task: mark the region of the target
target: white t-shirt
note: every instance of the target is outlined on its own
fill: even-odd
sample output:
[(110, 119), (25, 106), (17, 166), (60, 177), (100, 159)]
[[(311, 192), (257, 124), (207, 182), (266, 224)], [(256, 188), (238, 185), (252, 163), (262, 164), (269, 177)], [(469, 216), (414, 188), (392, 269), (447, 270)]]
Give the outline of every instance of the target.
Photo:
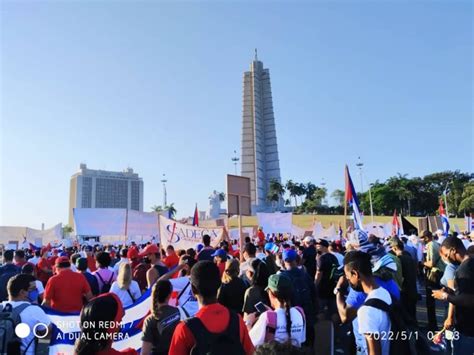
[[(291, 335), (292, 343), (296, 346), (302, 346), (300, 345), (306, 341), (306, 328), (305, 321), (301, 313), (294, 307), (290, 308), (291, 324)], [(263, 312), (260, 316), (257, 321), (249, 332), (249, 335), (255, 347), (261, 345), (265, 342), (265, 338), (268, 321), (267, 312)], [(288, 340), (288, 335), (286, 327), (286, 314), (285, 309), (275, 309), (277, 316), (277, 328), (275, 334), (275, 340), (279, 342), (284, 342)]]
[(42, 282), (38, 280), (35, 280), (36, 287), (38, 291), (38, 294), (41, 295), (44, 293), (44, 287)]
[(136, 281), (132, 280), (129, 289), (134, 299), (134, 301), (131, 297), (128, 292), (127, 289), (121, 289), (119, 286), (117, 281), (114, 281), (111, 286), (110, 291), (112, 293), (116, 294), (120, 299), (122, 301), (123, 307), (126, 307), (134, 303), (141, 295), (140, 287)]
[(37, 265), (39, 261), (40, 259), (41, 261), (41, 258), (36, 256), (33, 257), (27, 260), (30, 263), (34, 265)]
[[(38, 305), (31, 305), (24, 309), (20, 314), (20, 318), (22, 323), (27, 323), (30, 329), (30, 334), (26, 337), (22, 339), (21, 352), (23, 355), (27, 346), (28, 349), (25, 355), (35, 355), (35, 341), (32, 341), (35, 337), (33, 333), (33, 327), (39, 323), (42, 323), (48, 326), (51, 324), (50, 318), (46, 314)], [(2, 308), (6, 306), (6, 304), (12, 304), (13, 309), (22, 304), (30, 302), (18, 301), (5, 301), (1, 303)], [(44, 326), (37, 326), (34, 332), (44, 331)]]
[[(390, 333), (391, 326), (389, 317), (387, 313), (373, 307), (367, 306), (361, 306), (357, 312), (359, 332), (361, 334), (378, 334), (381, 345), (382, 355), (389, 355), (390, 340)], [(366, 300), (374, 298), (379, 299), (391, 306), (391, 297), (387, 290), (381, 287), (380, 287), (368, 293)]]

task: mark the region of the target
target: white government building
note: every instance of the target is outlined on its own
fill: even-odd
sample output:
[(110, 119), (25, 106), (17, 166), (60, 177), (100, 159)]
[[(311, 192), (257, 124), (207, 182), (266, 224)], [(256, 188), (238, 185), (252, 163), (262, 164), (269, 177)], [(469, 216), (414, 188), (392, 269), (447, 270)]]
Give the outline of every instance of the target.
[(143, 179), (129, 167), (122, 172), (118, 172), (88, 169), (86, 164), (80, 164), (80, 170), (71, 177), (70, 186), (69, 221), (70, 226), (74, 226), (73, 212), (73, 208), (121, 208), (139, 211), (143, 211)]

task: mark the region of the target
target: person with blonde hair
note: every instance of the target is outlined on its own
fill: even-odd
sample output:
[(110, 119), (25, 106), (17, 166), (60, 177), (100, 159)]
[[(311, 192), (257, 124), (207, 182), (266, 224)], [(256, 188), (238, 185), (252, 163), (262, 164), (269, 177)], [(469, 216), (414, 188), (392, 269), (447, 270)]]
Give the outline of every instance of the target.
[(224, 272), (222, 276), (222, 282), (221, 286), (218, 291), (218, 302), (229, 309), (241, 315), (244, 301), (244, 297), (246, 289), (246, 285), (244, 281), (239, 277), (240, 267), (239, 263), (237, 259), (234, 259), (226, 261), (225, 266)]
[(122, 302), (123, 306), (126, 307), (134, 303), (141, 295), (140, 287), (137, 282), (132, 279), (132, 273), (130, 264), (126, 263), (120, 264), (117, 280), (112, 283), (111, 287), (110, 292), (116, 294)]

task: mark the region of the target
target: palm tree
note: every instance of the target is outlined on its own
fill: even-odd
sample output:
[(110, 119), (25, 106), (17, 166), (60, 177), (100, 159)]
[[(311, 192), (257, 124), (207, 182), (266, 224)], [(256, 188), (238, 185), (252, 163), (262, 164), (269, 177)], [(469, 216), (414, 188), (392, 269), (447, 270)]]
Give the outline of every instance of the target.
[(155, 212), (159, 213), (163, 211), (163, 209), (161, 205), (155, 205), (151, 207), (151, 210)]
[(285, 189), (281, 183), (277, 180), (273, 179), (270, 182), (267, 197), (268, 200), (272, 202), (273, 208), (275, 208), (275, 206), (281, 199), (285, 191)]
[[(307, 188), (306, 184), (302, 183), (296, 184), (297, 186), (297, 196), (299, 197), (303, 196), (307, 194)], [(301, 198), (301, 202), (302, 204), (302, 200)]]
[(332, 198), (337, 202), (338, 206), (343, 206), (344, 204), (345, 195), (345, 191), (338, 189), (335, 189), (331, 195)]
[(174, 218), (177, 212), (176, 208), (174, 207), (174, 203), (171, 203), (166, 209), (168, 210), (169, 216), (171, 219), (175, 219)]
[(288, 180), (285, 187), (286, 187), (286, 189), (289, 193), (290, 197), (294, 197), (295, 201), (295, 207), (298, 207), (297, 198), (296, 198), (298, 194), (298, 185), (299, 184), (295, 183), (290, 179), (291, 180)]

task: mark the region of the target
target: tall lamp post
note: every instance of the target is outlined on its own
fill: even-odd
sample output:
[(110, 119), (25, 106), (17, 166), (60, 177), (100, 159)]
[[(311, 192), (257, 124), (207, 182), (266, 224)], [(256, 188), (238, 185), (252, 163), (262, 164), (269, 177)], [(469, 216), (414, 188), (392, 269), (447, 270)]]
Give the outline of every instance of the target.
[[(356, 165), (359, 169), (361, 185), (361, 194), (363, 191), (363, 168), (364, 164), (361, 160), (360, 155), (358, 158), (358, 162)], [(371, 192), (371, 185), (373, 184), (369, 184), (369, 190), (368, 188), (369, 196), (370, 210), (371, 216), (371, 220), (373, 224), (374, 221), (373, 206)]]
[(238, 158), (236, 150), (234, 150), (234, 157), (231, 158), (232, 161), (234, 165), (235, 175), (237, 175), (237, 165), (240, 159)]
[(167, 195), (166, 186), (167, 180), (165, 175), (164, 173), (161, 181), (163, 185), (163, 209), (165, 209), (167, 205)]

